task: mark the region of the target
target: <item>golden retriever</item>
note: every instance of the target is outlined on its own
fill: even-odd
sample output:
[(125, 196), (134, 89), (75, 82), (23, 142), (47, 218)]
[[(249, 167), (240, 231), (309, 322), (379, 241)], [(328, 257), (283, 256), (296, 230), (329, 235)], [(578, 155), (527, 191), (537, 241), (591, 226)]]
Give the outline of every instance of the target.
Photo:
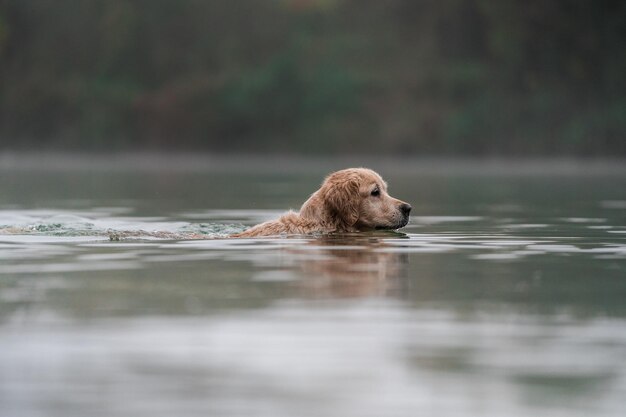
[(387, 192), (387, 184), (376, 172), (365, 168), (351, 168), (335, 172), (326, 177), (320, 189), (311, 195), (298, 212), (289, 211), (278, 219), (259, 224), (241, 233), (235, 234), (230, 237), (253, 237), (277, 235), (295, 235), (299, 234), (357, 232), (379, 229), (395, 230), (403, 227), (408, 223), (411, 205), (390, 196)]

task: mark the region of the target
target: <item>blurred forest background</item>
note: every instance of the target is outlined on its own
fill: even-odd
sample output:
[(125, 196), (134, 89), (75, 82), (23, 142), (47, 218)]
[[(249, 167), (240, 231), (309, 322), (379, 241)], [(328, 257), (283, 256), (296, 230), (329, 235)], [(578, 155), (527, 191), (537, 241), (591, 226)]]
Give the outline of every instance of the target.
[(221, 0), (0, 0), (0, 149), (97, 150), (201, 150), (225, 152), (262, 152), (338, 154), (347, 152), (416, 155), (626, 155), (626, 0), (611, 0)]

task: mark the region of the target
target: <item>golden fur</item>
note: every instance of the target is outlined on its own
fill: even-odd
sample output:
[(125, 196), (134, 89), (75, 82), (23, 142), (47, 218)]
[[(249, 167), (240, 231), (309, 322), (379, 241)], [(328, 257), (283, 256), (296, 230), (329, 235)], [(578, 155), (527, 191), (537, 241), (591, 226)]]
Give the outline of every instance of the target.
[(256, 237), (260, 236), (323, 233), (357, 232), (378, 229), (397, 229), (405, 226), (408, 222), (411, 206), (388, 195), (386, 182), (374, 171), (364, 168), (351, 168), (335, 172), (327, 176), (320, 189), (312, 194), (297, 213), (290, 211), (278, 219), (262, 223), (231, 237)]

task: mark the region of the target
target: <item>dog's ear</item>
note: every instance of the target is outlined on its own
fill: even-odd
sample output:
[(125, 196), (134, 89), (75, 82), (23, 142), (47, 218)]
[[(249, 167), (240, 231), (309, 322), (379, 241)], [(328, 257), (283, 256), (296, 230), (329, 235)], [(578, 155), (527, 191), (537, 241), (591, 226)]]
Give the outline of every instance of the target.
[(334, 221), (338, 226), (351, 227), (358, 221), (359, 215), (359, 182), (357, 178), (344, 176), (340, 177), (335, 177), (331, 176), (325, 182), (321, 190), (321, 195), (327, 210), (332, 217)]

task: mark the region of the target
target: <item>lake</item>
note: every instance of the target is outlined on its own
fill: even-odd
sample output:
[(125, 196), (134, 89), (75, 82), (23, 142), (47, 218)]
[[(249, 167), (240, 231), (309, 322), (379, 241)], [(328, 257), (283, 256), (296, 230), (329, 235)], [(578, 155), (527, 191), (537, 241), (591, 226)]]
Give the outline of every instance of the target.
[[(626, 165), (619, 161), (483, 161), (367, 159), (363, 160), (141, 155), (88, 156), (2, 154), (0, 160), (0, 416), (8, 416), (476, 416), (625, 416), (626, 408)], [(227, 239), (223, 236), (297, 208), (318, 186), (328, 171), (363, 164), (383, 174), (391, 195), (413, 204), (410, 224), (399, 231), (313, 237)], [(198, 232), (214, 239), (190, 240), (184, 236)]]

